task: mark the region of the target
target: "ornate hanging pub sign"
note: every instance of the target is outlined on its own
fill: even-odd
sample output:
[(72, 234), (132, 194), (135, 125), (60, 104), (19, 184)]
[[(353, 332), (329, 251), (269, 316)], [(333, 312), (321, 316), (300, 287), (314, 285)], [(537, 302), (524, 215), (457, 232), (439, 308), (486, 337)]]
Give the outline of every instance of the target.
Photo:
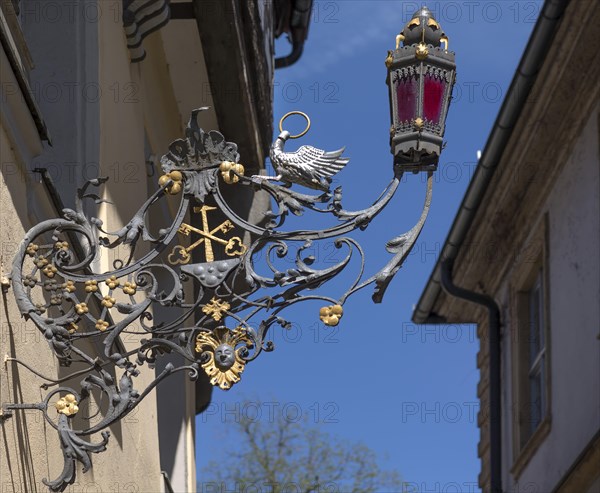
[[(217, 131), (204, 132), (197, 123), (202, 109), (193, 111), (184, 138), (173, 142), (161, 160), (162, 173), (156, 189), (125, 227), (113, 232), (106, 231), (101, 220), (86, 215), (85, 201), (103, 201), (95, 190), (107, 180), (103, 177), (88, 181), (78, 191), (74, 210), (64, 209), (62, 218), (45, 221), (32, 228), (22, 241), (10, 272), (10, 281), (21, 315), (36, 324), (63, 367), (77, 361), (80, 368), (60, 379), (52, 379), (15, 358), (7, 357), (43, 378), (47, 395), (41, 403), (2, 403), (2, 419), (7, 419), (17, 410), (38, 409), (59, 435), (65, 464), (61, 475), (44, 483), (53, 491), (62, 491), (75, 480), (76, 462), (82, 463), (84, 472), (91, 467), (91, 454), (105, 450), (109, 440), (108, 426), (128, 415), (155, 386), (176, 372), (187, 372), (193, 380), (203, 370), (212, 384), (226, 390), (239, 382), (247, 364), (264, 351), (274, 350), (268, 332), (274, 324), (289, 326), (283, 311), (302, 302), (321, 302), (319, 317), (324, 324), (335, 327), (343, 316), (343, 307), (351, 295), (368, 286), (374, 286), (373, 300), (378, 303), (421, 232), (430, 206), (434, 171), (441, 151), (445, 120), (454, 81), (454, 54), (448, 51), (446, 38), (428, 10), (420, 9), (398, 37), (396, 48), (386, 58), (392, 119), (391, 148), (394, 158), (391, 181), (377, 200), (367, 209), (352, 211), (344, 208), (341, 187), (331, 190), (332, 177), (349, 163), (342, 150), (328, 152), (306, 145), (291, 153), (285, 149), (289, 140), (303, 136), (311, 125), (307, 115), (293, 111), (307, 119), (306, 131), (294, 137), (280, 125), (280, 133), (271, 148), (270, 156), (276, 176), (247, 176), (234, 143), (228, 141)], [(359, 242), (347, 235), (357, 229), (363, 230), (393, 199), (404, 171), (427, 172), (426, 194), (421, 217), (411, 230), (388, 241), (386, 248), (391, 256), (379, 271), (367, 276), (364, 271), (364, 254)], [(228, 187), (248, 187), (268, 193), (275, 206), (264, 225), (255, 225), (235, 213), (222, 192)], [(85, 429), (75, 429), (72, 419), (92, 393), (105, 396), (107, 405), (99, 420)], [(289, 214), (298, 215), (304, 212), (332, 216), (336, 225), (322, 230), (290, 230), (283, 227)], [(360, 259), (358, 272), (344, 293), (335, 299), (315, 291), (347, 268), (354, 255)], [(152, 207), (162, 200), (179, 201), (172, 224), (154, 233), (146, 221)], [(135, 377), (165, 353), (178, 354), (183, 362), (179, 367), (169, 363), (142, 391), (135, 390)], [(309, 254), (312, 243), (330, 239), (342, 254), (341, 260), (322, 269), (313, 266), (315, 259)], [(103, 250), (128, 251), (124, 258), (114, 261), (109, 272), (96, 272), (93, 267)], [(137, 347), (126, 349), (120, 339), (134, 327), (143, 334)], [(279, 270), (274, 259), (286, 259), (291, 251), (293, 267)], [(156, 306), (161, 308), (160, 322), (152, 313)], [(102, 434), (100, 441), (87, 441), (96, 432)], [(62, 386), (81, 377), (79, 386)], [(192, 225), (183, 222), (189, 214), (195, 217)]]

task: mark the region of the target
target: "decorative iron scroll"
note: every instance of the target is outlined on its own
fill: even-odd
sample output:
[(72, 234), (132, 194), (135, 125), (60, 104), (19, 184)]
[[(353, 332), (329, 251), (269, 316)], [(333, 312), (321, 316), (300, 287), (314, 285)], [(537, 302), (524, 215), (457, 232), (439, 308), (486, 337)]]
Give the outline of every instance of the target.
[[(43, 378), (49, 392), (42, 403), (2, 405), (3, 419), (20, 409), (38, 409), (58, 433), (64, 457), (64, 470), (55, 480), (43, 482), (53, 491), (62, 491), (75, 480), (76, 462), (82, 463), (84, 472), (91, 467), (91, 454), (105, 450), (109, 440), (108, 427), (131, 412), (155, 386), (174, 373), (185, 371), (193, 381), (204, 370), (214, 385), (226, 390), (239, 381), (246, 364), (274, 346), (268, 335), (272, 325), (290, 326), (283, 316), (284, 309), (305, 301), (321, 301), (320, 318), (327, 325), (336, 326), (343, 315), (343, 306), (353, 293), (374, 284), (373, 300), (380, 303), (388, 285), (416, 241), (428, 213), (432, 191), (432, 175), (429, 171), (425, 202), (420, 219), (411, 230), (390, 240), (385, 247), (391, 256), (381, 270), (367, 277), (364, 272), (364, 253), (358, 242), (346, 234), (367, 227), (391, 200), (398, 188), (401, 172), (398, 168), (381, 196), (368, 208), (353, 212), (343, 207), (341, 186), (330, 192), (330, 177), (348, 162), (339, 151), (328, 153), (305, 145), (293, 154), (282, 150), (289, 134), (283, 130), (273, 147), (271, 155), (278, 177), (245, 177), (236, 146), (216, 131), (204, 132), (197, 124), (198, 110), (193, 111), (184, 138), (173, 142), (161, 160), (162, 172), (158, 190), (143, 204), (127, 225), (115, 232), (106, 231), (101, 219), (85, 216), (85, 201), (103, 202), (97, 190), (107, 179), (89, 180), (77, 193), (75, 210), (64, 209), (62, 218), (42, 222), (27, 232), (14, 261), (10, 278), (21, 316), (35, 322), (63, 367), (76, 363), (78, 368), (61, 379), (49, 379), (24, 362), (7, 357)], [(267, 213), (266, 226), (249, 223), (234, 212), (223, 195), (224, 187), (250, 187), (270, 194), (276, 209)], [(306, 211), (333, 216), (337, 223), (325, 230), (283, 230), (288, 214), (300, 215)], [(135, 389), (134, 379), (145, 366), (151, 366), (165, 353), (179, 354), (185, 362), (178, 367), (170, 363), (142, 392)], [(148, 225), (148, 213), (158, 201), (180, 200), (172, 225), (153, 233)], [(309, 251), (312, 243), (332, 238), (343, 258), (333, 265), (318, 269)], [(86, 428), (76, 429), (72, 418), (93, 394), (105, 398), (101, 416)], [(344, 294), (336, 298), (315, 291), (350, 266), (359, 266)], [(103, 251), (128, 252), (106, 272), (96, 272), (94, 266)], [(126, 351), (120, 337), (129, 333), (143, 334), (137, 347)], [(154, 319), (153, 306), (172, 314), (171, 318)], [(210, 215), (215, 209), (215, 205), (228, 219), (215, 223)], [(292, 189), (293, 182), (318, 191), (308, 194)], [(276, 263), (291, 256), (292, 268), (279, 268)], [(193, 225), (183, 223), (188, 212), (200, 219)], [(82, 376), (78, 388), (60, 385)], [(192, 263), (192, 252), (204, 256), (204, 262)], [(95, 433), (101, 433), (101, 441), (87, 441)], [(361, 262), (350, 263), (354, 254)]]

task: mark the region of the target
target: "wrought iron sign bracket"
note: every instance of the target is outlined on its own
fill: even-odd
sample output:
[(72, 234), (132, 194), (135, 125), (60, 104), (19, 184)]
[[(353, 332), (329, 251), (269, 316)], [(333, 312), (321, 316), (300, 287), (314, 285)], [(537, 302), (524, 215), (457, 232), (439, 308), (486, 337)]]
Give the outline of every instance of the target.
[[(443, 101), (435, 124), (428, 121), (427, 86), (415, 101), (425, 121), (420, 128), (407, 130), (415, 139), (392, 136), (393, 167), (391, 180), (379, 198), (365, 209), (354, 211), (344, 208), (341, 186), (331, 191), (332, 177), (349, 163), (342, 150), (328, 152), (306, 145), (293, 152), (284, 150), (288, 140), (302, 136), (293, 136), (282, 127), (269, 155), (277, 176), (246, 176), (235, 144), (216, 131), (205, 132), (197, 122), (203, 108), (193, 111), (183, 138), (173, 142), (161, 160), (162, 173), (156, 190), (123, 228), (109, 232), (99, 218), (85, 215), (85, 201), (104, 202), (100, 189), (107, 178), (90, 179), (77, 192), (74, 209), (63, 209), (61, 217), (35, 225), (26, 235), (13, 262), (10, 280), (21, 316), (35, 323), (63, 367), (77, 361), (78, 367), (62, 378), (49, 378), (22, 360), (7, 356), (5, 364), (20, 365), (43, 380), (47, 395), (40, 403), (2, 403), (2, 422), (21, 409), (37, 409), (58, 433), (64, 458), (64, 469), (56, 479), (43, 481), (53, 491), (61, 491), (74, 482), (77, 462), (82, 463), (84, 472), (91, 467), (91, 455), (107, 449), (110, 425), (128, 415), (161, 382), (176, 373), (186, 372), (192, 381), (204, 370), (213, 384), (226, 391), (239, 381), (247, 364), (274, 347), (268, 333), (275, 324), (290, 327), (283, 311), (302, 302), (320, 302), (319, 319), (328, 326), (339, 325), (346, 301), (358, 291), (373, 285), (373, 300), (378, 303), (419, 236), (431, 205), (433, 174), (441, 146), (447, 103)], [(408, 231), (387, 241), (388, 260), (376, 273), (365, 275), (365, 255), (358, 241), (348, 234), (365, 228), (393, 199), (404, 171), (425, 171), (428, 177), (423, 208), (418, 222)], [(223, 193), (227, 187), (248, 187), (268, 193), (274, 206), (265, 225), (254, 224), (236, 214)], [(429, 39), (423, 33), (434, 28), (430, 14), (422, 10), (413, 18), (411, 36), (423, 29), (415, 44), (396, 50), (386, 62), (389, 74), (410, 52), (414, 63), (422, 68), (423, 56), (417, 54), (418, 44)], [(136, 390), (134, 382), (141, 371), (166, 353), (180, 355), (179, 367), (170, 363), (142, 390)], [(306, 213), (332, 217), (336, 223), (327, 229), (285, 229), (287, 217)], [(178, 201), (173, 221), (154, 231), (148, 226), (151, 208), (164, 201)], [(321, 267), (309, 251), (314, 243), (331, 239), (342, 258), (334, 264)], [(101, 412), (77, 429), (72, 419), (93, 394), (102, 396)], [(356, 269), (344, 293), (334, 297), (320, 293), (320, 288), (339, 274)], [(398, 123), (398, 95), (407, 88), (397, 89), (402, 80), (389, 75), (394, 130), (400, 134), (408, 123)], [(104, 250), (126, 252), (102, 273), (92, 267)], [(136, 334), (139, 343), (130, 351), (118, 342), (123, 334)], [(183, 222), (189, 212), (200, 217), (193, 225)], [(430, 72), (425, 68), (415, 80), (426, 83)], [(217, 208), (227, 219), (215, 221), (212, 214)], [(434, 98), (443, 93), (436, 78)], [(454, 73), (443, 75), (451, 87)], [(203, 262), (194, 262), (196, 255), (203, 255)], [(437, 132), (437, 138), (427, 137), (427, 132)], [(100, 354), (89, 350), (101, 346)], [(440, 145), (420, 145), (439, 141)]]

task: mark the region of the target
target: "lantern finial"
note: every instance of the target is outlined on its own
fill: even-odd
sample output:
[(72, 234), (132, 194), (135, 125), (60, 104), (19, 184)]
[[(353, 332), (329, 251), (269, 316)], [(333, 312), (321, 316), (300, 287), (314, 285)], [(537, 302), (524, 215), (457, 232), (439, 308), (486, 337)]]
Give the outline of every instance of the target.
[(410, 21), (405, 26), (401, 34), (402, 40), (404, 46), (410, 46), (421, 43), (435, 47), (440, 46), (441, 39), (445, 36), (440, 25), (435, 19), (431, 11), (425, 5), (413, 14)]

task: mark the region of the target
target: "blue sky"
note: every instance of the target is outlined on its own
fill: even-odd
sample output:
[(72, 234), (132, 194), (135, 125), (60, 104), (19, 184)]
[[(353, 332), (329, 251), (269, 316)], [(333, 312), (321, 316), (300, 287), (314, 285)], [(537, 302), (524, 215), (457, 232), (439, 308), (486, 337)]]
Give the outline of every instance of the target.
[[(541, 8), (542, 1), (437, 1), (427, 3), (450, 39), (450, 49), (456, 52), (458, 79), (445, 136), (447, 143), (435, 181), (431, 213), (416, 247), (394, 279), (381, 305), (371, 303), (371, 288), (358, 293), (347, 302), (342, 321), (337, 329), (325, 328), (318, 319), (319, 302), (285, 312), (295, 326), (287, 333), (277, 326), (272, 335), (277, 349), (248, 364), (239, 384), (227, 393), (215, 388), (210, 412), (197, 418), (197, 470), (236, 447), (236, 435), (227, 432), (226, 416), (246, 412), (238, 404), (246, 399), (271, 403), (272, 412), (300, 413), (326, 431), (346, 439), (367, 444), (379, 454), (382, 466), (397, 469), (414, 491), (475, 492), (479, 469), (476, 385), (478, 381), (476, 358), (478, 343), (473, 326), (416, 326), (410, 321), (412, 310), (431, 272), (474, 169), (477, 150), (482, 149)], [(287, 111), (300, 110), (310, 114), (313, 125), (306, 137), (288, 144), (289, 149), (305, 144), (331, 150), (344, 146), (351, 163), (338, 175), (338, 184), (343, 184), (345, 208), (358, 209), (372, 204), (392, 176), (392, 159), (389, 148), (389, 110), (384, 61), (388, 49), (393, 49), (396, 35), (421, 3), (409, 1), (346, 0), (316, 2), (304, 55), (296, 65), (276, 72), (274, 113), (276, 121)], [(366, 251), (368, 275), (389, 261), (384, 242), (411, 228), (419, 216), (425, 192), (424, 176), (413, 175), (405, 177), (392, 203), (364, 232), (354, 235)], [(321, 245), (313, 252), (321, 266), (341, 257), (330, 244)], [(287, 219), (288, 229), (323, 225), (308, 214), (304, 217)], [(321, 292), (338, 297), (349, 277), (325, 285)], [(280, 54), (288, 49), (285, 42), (276, 43)], [(299, 129), (301, 122), (290, 122), (291, 131)], [(263, 405), (261, 412), (266, 420), (270, 410)]]

